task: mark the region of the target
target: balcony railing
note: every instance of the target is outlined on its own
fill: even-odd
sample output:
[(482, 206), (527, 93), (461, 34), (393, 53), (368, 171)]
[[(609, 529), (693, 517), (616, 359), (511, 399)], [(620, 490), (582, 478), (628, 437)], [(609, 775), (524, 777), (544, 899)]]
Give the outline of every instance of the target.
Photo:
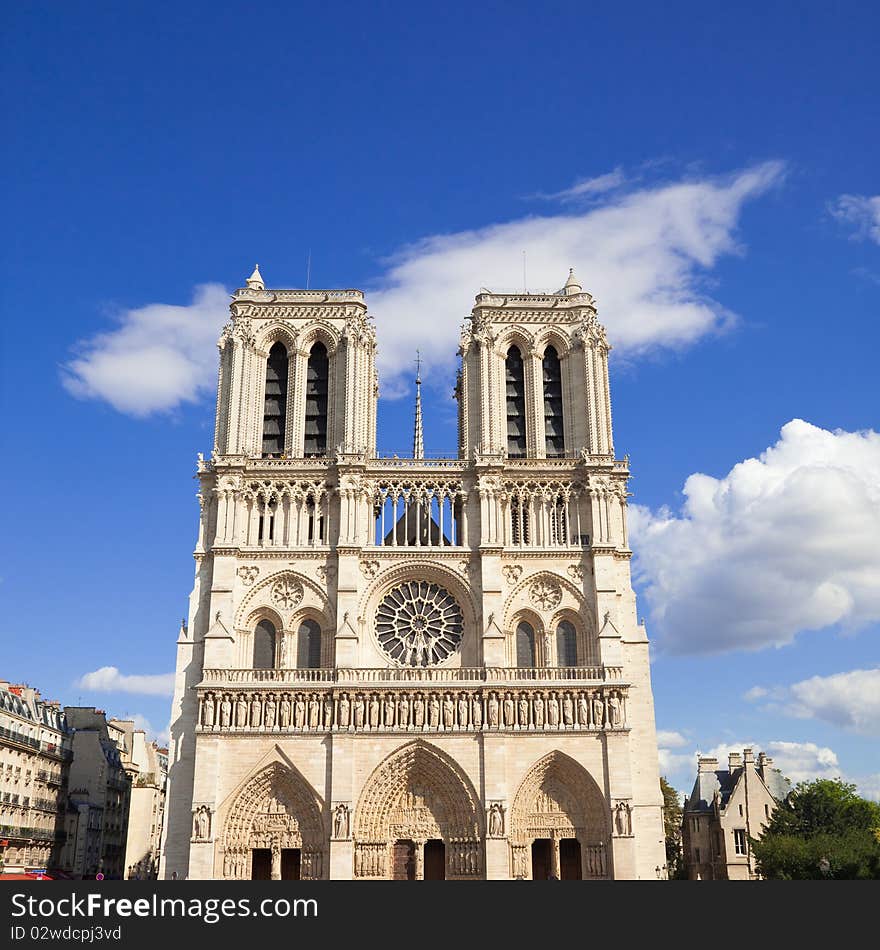
[(594, 683), (621, 682), (623, 669), (615, 666), (584, 666), (580, 667), (545, 667), (367, 668), (265, 669), (204, 669), (201, 687), (242, 684), (251, 687), (259, 685), (315, 684), (404, 683), (408, 685), (422, 683), (481, 683), (511, 684), (526, 683)]

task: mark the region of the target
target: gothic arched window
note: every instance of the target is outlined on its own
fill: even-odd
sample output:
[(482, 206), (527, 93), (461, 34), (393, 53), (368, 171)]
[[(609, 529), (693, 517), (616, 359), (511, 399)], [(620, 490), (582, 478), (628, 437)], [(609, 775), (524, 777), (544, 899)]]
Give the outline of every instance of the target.
[(516, 665), (521, 668), (535, 666), (535, 637), (533, 628), (527, 621), (521, 621), (518, 625), (516, 631)]
[(257, 624), (253, 637), (253, 661), (252, 665), (254, 669), (271, 669), (275, 667), (276, 640), (276, 628), (272, 622), (264, 619)]
[(320, 341), (312, 345), (307, 364), (305, 407), (305, 434), (304, 453), (306, 457), (325, 456), (327, 452), (328, 379), (329, 375), (329, 360), (326, 346)]
[(306, 619), (300, 625), (297, 636), (297, 667), (302, 669), (307, 668), (319, 668), (321, 664), (321, 630), (319, 624), (311, 619)]
[(563, 456), (565, 452), (563, 418), (563, 408), (560, 361), (555, 347), (549, 346), (545, 351), (542, 363), (546, 456), (551, 457)]
[(526, 457), (526, 426), (524, 368), (522, 356), (518, 346), (512, 346), (508, 352), (505, 363), (507, 430), (507, 451), (509, 457)]
[(558, 624), (556, 634), (557, 656), (557, 666), (562, 667), (577, 667), (577, 636), (575, 627), (570, 621), (564, 620)]
[(270, 350), (267, 362), (264, 407), (262, 452), (264, 456), (279, 456), (285, 452), (286, 411), (288, 384), (288, 355), (285, 346), (280, 342), (276, 342)]

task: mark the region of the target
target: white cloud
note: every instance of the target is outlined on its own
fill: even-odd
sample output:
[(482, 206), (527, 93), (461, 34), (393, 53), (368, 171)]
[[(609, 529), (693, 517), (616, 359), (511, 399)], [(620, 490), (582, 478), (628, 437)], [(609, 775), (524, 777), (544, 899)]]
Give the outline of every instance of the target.
[(655, 512), (634, 504), (630, 519), (636, 578), (643, 585), (659, 649), (676, 654), (718, 653), (738, 649), (754, 650), (791, 643), (799, 632), (838, 626), (850, 633), (880, 619), (880, 435), (874, 432), (826, 431), (796, 418), (782, 427), (780, 439), (759, 456), (739, 463), (722, 479), (694, 473), (685, 481), (683, 510), (676, 514), (665, 508)]
[(880, 195), (874, 196), (854, 195), (844, 194), (837, 198), (829, 207), (831, 214), (839, 220), (853, 227), (852, 237), (856, 239), (869, 239), (880, 245)]
[(747, 693), (746, 697), (752, 699), (770, 697), (771, 708), (798, 718), (822, 720), (836, 726), (865, 735), (880, 735), (880, 669), (865, 669), (809, 678), (786, 687), (779, 687), (769, 690), (757, 687)]
[(117, 667), (106, 666), (82, 676), (76, 684), (84, 689), (102, 692), (116, 692), (148, 695), (169, 696), (173, 694), (175, 674), (123, 675)]
[(62, 379), (65, 386), (74, 396), (104, 400), (121, 412), (141, 416), (172, 409), (185, 402), (194, 402), (215, 392), (218, 360), (216, 345), (220, 330), (228, 316), (229, 295), (221, 285), (206, 284), (197, 287), (191, 304), (187, 306), (156, 303), (124, 311), (118, 315), (119, 328), (95, 336), (81, 345), (81, 353), (63, 367)]
[(529, 287), (559, 288), (572, 265), (584, 285), (598, 300), (601, 318), (617, 351), (631, 356), (661, 348), (677, 349), (729, 325), (733, 317), (724, 307), (707, 296), (701, 280), (722, 255), (740, 252), (734, 233), (744, 203), (764, 193), (784, 177), (781, 162), (767, 162), (723, 179), (691, 180), (616, 194), (603, 204), (578, 213), (534, 216), (464, 232), (428, 237), (400, 251), (388, 261), (388, 272), (368, 296), (379, 334), (378, 362), (386, 395), (409, 369), (412, 354), (418, 346), (429, 368), (446, 375), (452, 372), (460, 327), (479, 288), (522, 288), (522, 251), (526, 252)]
[[(393, 253), (368, 291), (368, 304), (376, 317), (379, 340), (378, 360), (384, 397), (409, 393), (412, 356), (418, 347), (425, 361), (424, 377), (446, 386), (455, 366), (460, 326), (480, 288), (522, 287), (522, 251), (526, 252), (529, 287), (560, 288), (571, 266), (600, 304), (600, 315), (618, 352), (634, 356), (649, 350), (681, 348), (730, 325), (735, 317), (706, 293), (704, 279), (720, 257), (741, 252), (735, 233), (743, 205), (783, 180), (783, 164), (769, 161), (723, 178), (704, 177), (627, 189), (620, 169), (580, 182), (551, 198), (564, 203), (589, 197), (595, 202), (587, 209), (525, 217), (468, 231), (426, 237)], [(121, 312), (118, 327), (81, 343), (81, 352), (62, 369), (65, 386), (76, 396), (104, 400), (122, 412), (137, 416), (170, 410), (214, 392), (217, 364), (216, 339), (227, 316), (228, 298), (222, 286), (208, 284), (197, 288), (193, 303), (187, 306), (157, 303)]]
[[(706, 751), (701, 751), (699, 755), (718, 758), (719, 768), (727, 769), (729, 753), (742, 753), (744, 749), (751, 748), (756, 757), (761, 750), (773, 758), (773, 767), (779, 770), (793, 783), (821, 778), (838, 778), (842, 773), (835, 751), (827, 747), (821, 747), (811, 742), (795, 742), (775, 740), (761, 743), (753, 741), (741, 742), (723, 742)], [(694, 775), (696, 775), (696, 758), (694, 764)]]
[(662, 730), (658, 730), (657, 735), (657, 739), (658, 745), (669, 748), (677, 748), (688, 744), (688, 740), (680, 733), (676, 731)]
[(613, 171), (602, 175), (585, 179), (579, 179), (575, 184), (568, 188), (554, 193), (538, 193), (533, 197), (549, 200), (565, 202), (588, 198), (610, 191), (623, 185), (626, 180), (622, 169), (618, 168)]

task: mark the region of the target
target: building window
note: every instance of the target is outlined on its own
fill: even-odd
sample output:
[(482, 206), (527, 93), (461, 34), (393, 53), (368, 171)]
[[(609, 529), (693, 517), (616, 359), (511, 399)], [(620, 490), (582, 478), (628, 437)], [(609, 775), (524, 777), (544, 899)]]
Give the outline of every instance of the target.
[(325, 456), (327, 451), (327, 423), (329, 360), (327, 350), (323, 343), (317, 341), (312, 347), (308, 358), (306, 384), (305, 428), (305, 442), (304, 453), (306, 457)]
[(577, 637), (574, 625), (566, 619), (559, 623), (556, 631), (557, 649), (557, 666), (562, 667), (577, 667)]
[(275, 457), (284, 454), (285, 445), (286, 413), (288, 382), (288, 357), (287, 350), (281, 342), (276, 342), (270, 350), (267, 362), (264, 407), (262, 452), (264, 456)]
[(695, 832), (699, 832), (700, 828), (700, 823), (699, 818), (694, 818), (693, 821), (693, 828)]
[(511, 540), (514, 545), (528, 545), (530, 541), (529, 526), (529, 510), (526, 502), (521, 499), (514, 498), (511, 502), (510, 508), (511, 518)]
[(695, 861), (698, 863), (700, 862), (700, 851), (699, 847), (694, 848)]
[(534, 631), (531, 625), (524, 620), (518, 624), (516, 631), (516, 666), (522, 668), (529, 668), (535, 666), (535, 640)]
[(268, 620), (261, 620), (256, 627), (253, 639), (253, 669), (270, 669), (275, 667), (276, 630), (273, 623)]
[(744, 829), (734, 829), (734, 835), (735, 853), (738, 855), (746, 855), (747, 851), (746, 833)]
[(546, 349), (542, 362), (546, 456), (551, 457), (564, 456), (564, 447), (563, 410), (560, 362), (555, 348), (551, 346)]
[(743, 806), (742, 804), (739, 804), (739, 815), (742, 816), (744, 815), (744, 811)]
[(505, 365), (507, 420), (507, 456), (519, 458), (526, 456), (526, 430), (524, 369), (522, 357), (518, 347), (512, 346), (508, 352)]
[(319, 625), (315, 620), (307, 619), (302, 622), (298, 630), (297, 662), (298, 668), (319, 668), (321, 664), (321, 630)]
[(770, 811), (769, 804), (765, 802), (764, 806), (765, 814), (765, 818), (768, 822), (770, 819)]

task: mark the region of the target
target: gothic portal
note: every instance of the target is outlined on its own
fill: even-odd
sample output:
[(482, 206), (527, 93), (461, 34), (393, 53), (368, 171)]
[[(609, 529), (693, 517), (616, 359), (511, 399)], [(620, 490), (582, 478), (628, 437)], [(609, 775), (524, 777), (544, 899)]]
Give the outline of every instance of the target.
[(458, 459), (424, 458), (418, 377), (413, 458), (376, 455), (376, 334), (363, 294), (356, 290), (267, 290), (258, 269), (232, 297), (231, 319), (222, 332), (214, 451), (198, 463), (200, 518), (194, 590), (179, 638), (163, 868), (165, 879), (655, 879), (665, 862), (654, 716), (645, 628), (637, 622), (626, 530), (628, 462), (614, 455), (607, 361), (609, 346), (592, 298), (571, 274), (561, 290), (542, 294), (480, 292), (460, 340)]

